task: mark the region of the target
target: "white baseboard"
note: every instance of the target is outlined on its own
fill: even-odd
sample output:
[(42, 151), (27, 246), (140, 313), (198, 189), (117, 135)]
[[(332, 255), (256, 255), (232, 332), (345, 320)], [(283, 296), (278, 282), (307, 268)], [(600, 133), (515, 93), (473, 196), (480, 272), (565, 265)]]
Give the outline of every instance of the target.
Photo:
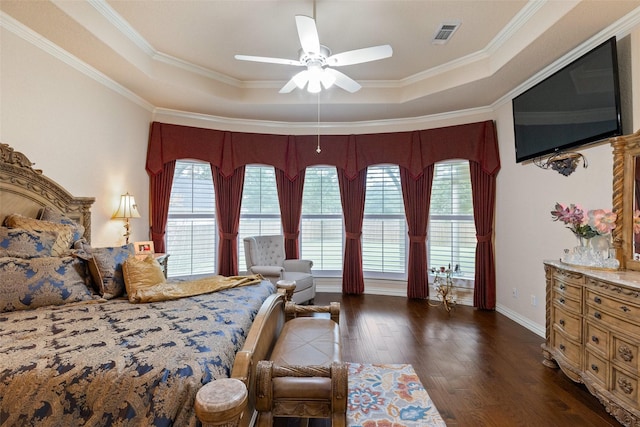
[(497, 304), (496, 311), (504, 315), (512, 320), (517, 323), (543, 338), (545, 337), (545, 326), (536, 323), (527, 318), (522, 316), (516, 312), (513, 311), (502, 305)]

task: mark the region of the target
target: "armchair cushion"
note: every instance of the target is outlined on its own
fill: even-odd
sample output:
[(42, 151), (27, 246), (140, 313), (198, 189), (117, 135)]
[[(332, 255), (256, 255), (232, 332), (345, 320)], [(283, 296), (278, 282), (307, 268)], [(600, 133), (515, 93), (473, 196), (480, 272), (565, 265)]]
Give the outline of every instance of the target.
[(305, 273), (292, 271), (285, 271), (282, 276), (282, 280), (291, 281), (295, 281), (296, 283), (295, 293), (301, 292), (307, 289), (312, 288), (314, 284), (313, 277), (309, 273)]
[(261, 274), (266, 278), (270, 278), (275, 277), (281, 279), (285, 268), (277, 266), (253, 265), (255, 266), (250, 267), (249, 272), (253, 274)]

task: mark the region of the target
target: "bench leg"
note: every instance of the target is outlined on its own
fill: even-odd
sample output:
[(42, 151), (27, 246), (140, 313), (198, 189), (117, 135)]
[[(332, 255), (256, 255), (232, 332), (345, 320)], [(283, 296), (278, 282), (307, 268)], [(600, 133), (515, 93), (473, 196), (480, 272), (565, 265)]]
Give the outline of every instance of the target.
[(273, 414), (270, 412), (259, 412), (258, 415), (255, 427), (272, 427), (273, 425)]
[(331, 426), (334, 427), (346, 427), (346, 414), (341, 414), (334, 413), (332, 416)]

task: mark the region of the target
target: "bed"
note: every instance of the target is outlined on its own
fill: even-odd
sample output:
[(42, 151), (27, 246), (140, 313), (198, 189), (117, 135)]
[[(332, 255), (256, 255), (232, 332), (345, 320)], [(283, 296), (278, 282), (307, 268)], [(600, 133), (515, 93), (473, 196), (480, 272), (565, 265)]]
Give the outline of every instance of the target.
[[(27, 425), (49, 426), (72, 425), (119, 425), (194, 426), (199, 424), (193, 407), (196, 393), (203, 385), (220, 378), (234, 377), (243, 381), (249, 390), (250, 401), (240, 425), (249, 426), (254, 414), (254, 365), (267, 357), (284, 322), (284, 297), (267, 281), (194, 296), (148, 303), (132, 303), (126, 295), (114, 291), (116, 282), (122, 282), (121, 272), (108, 271), (118, 257), (127, 256), (128, 247), (91, 248), (91, 208), (94, 198), (77, 198), (35, 169), (27, 157), (5, 144), (0, 144), (0, 217), (5, 219), (17, 214), (19, 221), (1, 229), (4, 237), (0, 242), (0, 411), (0, 426)], [(31, 230), (26, 234), (21, 226), (30, 221), (44, 221), (71, 226), (73, 237), (69, 252), (54, 250), (69, 228), (57, 232)], [(102, 258), (112, 261), (110, 266), (95, 266)], [(94, 276), (96, 268), (103, 276)]]

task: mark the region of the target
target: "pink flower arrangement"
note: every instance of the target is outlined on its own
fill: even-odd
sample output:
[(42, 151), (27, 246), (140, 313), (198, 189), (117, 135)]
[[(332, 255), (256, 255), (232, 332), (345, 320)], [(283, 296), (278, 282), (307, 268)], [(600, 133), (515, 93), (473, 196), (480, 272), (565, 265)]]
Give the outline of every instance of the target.
[[(579, 205), (571, 204), (567, 206), (556, 202), (555, 210), (550, 212), (554, 221), (560, 221), (568, 225), (568, 227), (577, 237), (589, 239), (599, 235), (605, 235), (610, 233), (616, 226), (615, 222), (617, 217), (616, 213), (609, 210), (602, 209), (590, 210), (586, 213)], [(640, 211), (638, 211), (638, 230), (640, 233)], [(634, 231), (636, 222), (634, 217)]]
[(597, 230), (600, 235), (609, 234), (616, 226), (615, 222), (617, 218), (616, 214), (610, 210), (598, 209), (588, 211), (588, 224)]

